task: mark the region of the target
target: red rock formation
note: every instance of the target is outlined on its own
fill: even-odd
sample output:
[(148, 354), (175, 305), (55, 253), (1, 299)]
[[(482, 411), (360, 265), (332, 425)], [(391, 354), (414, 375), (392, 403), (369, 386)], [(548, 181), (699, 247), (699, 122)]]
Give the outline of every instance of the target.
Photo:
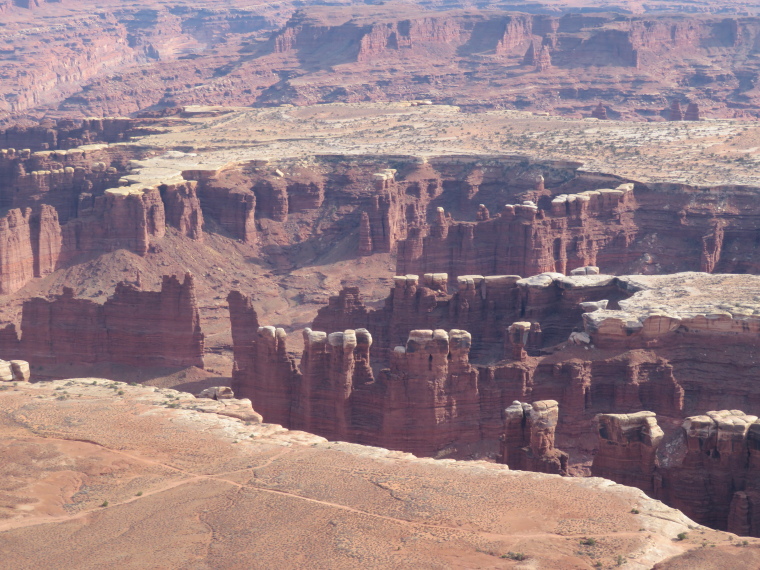
[(18, 290), (28, 281), (34, 277), (34, 261), (30, 223), (31, 212), (28, 208), (23, 212), (18, 209), (13, 209), (4, 217), (0, 219), (0, 294), (9, 294)]
[(542, 72), (548, 70), (552, 67), (550, 51), (547, 45), (542, 44), (535, 56), (535, 70), (538, 72)]
[(652, 495), (656, 486), (655, 469), (657, 464), (656, 453), (664, 435), (657, 423), (656, 416), (653, 412), (643, 411), (631, 414), (600, 414), (597, 418), (599, 433), (598, 449), (593, 461), (592, 468), (593, 475), (607, 478), (619, 483), (637, 487)]
[(159, 188), (165, 209), (166, 223), (176, 228), (184, 235), (195, 240), (201, 240), (203, 236), (203, 216), (200, 202), (196, 193), (196, 181), (190, 181), (180, 184), (161, 185)]
[(516, 401), (504, 411), (504, 433), (501, 439), (501, 461), (513, 469), (566, 475), (568, 455), (554, 447), (555, 433), (559, 415), (557, 401), (547, 400), (526, 404)]
[(684, 120), (691, 121), (700, 121), (701, 119), (700, 115), (700, 111), (697, 103), (689, 103), (686, 111), (684, 115)]
[(95, 198), (93, 208), (64, 226), (64, 251), (69, 255), (78, 252), (100, 253), (124, 248), (141, 255), (147, 254), (152, 237), (162, 237), (166, 231), (165, 210), (158, 187), (140, 189), (111, 189), (101, 196)]
[(289, 210), (287, 186), (287, 182), (282, 177), (272, 176), (265, 179), (259, 180), (252, 189), (256, 196), (256, 204), (262, 216), (268, 217), (276, 221), (283, 222), (287, 220)]
[(257, 234), (255, 221), (256, 207), (256, 195), (251, 191), (243, 172), (239, 169), (228, 169), (218, 172), (182, 172), (185, 179), (198, 181), (197, 191), (203, 211), (212, 217), (228, 232), (234, 237), (246, 243), (255, 243)]
[[(580, 111), (587, 106), (589, 92), (618, 94), (617, 106), (626, 114), (651, 115), (654, 103), (642, 113), (640, 93), (667, 92), (674, 85), (689, 85), (699, 99), (716, 101), (716, 112), (730, 114), (737, 103), (755, 114), (760, 107), (756, 95), (737, 88), (745, 74), (757, 73), (757, 63), (746, 58), (747, 47), (757, 35), (759, 25), (751, 16), (642, 14), (623, 19), (614, 14), (566, 14), (562, 17), (508, 13), (493, 8), (477, 11), (405, 4), (357, 6), (307, 5), (293, 15), (296, 6), (290, 1), (246, 6), (210, 0), (176, 9), (104, 4), (98, 14), (71, 2), (66, 11), (44, 12), (48, 26), (27, 25), (25, 34), (11, 35), (10, 48), (16, 51), (0, 67), (4, 88), (0, 94), (0, 118), (52, 103), (68, 115), (113, 116), (142, 112), (155, 114), (186, 105), (272, 105), (339, 101), (431, 99), (431, 93), (443, 93), (457, 104), (477, 106), (528, 104), (534, 111), (552, 103), (558, 112)], [(552, 68), (528, 83), (515, 69), (533, 41), (547, 64), (551, 52)], [(269, 34), (270, 41), (240, 61), (239, 53)], [(25, 24), (32, 24), (35, 16), (17, 8), (6, 8)], [(484, 90), (478, 87), (499, 80), (506, 89)], [(617, 67), (638, 68), (638, 74), (617, 74)], [(696, 63), (710, 58), (716, 64), (710, 69)], [(384, 70), (382, 77), (371, 72), (379, 64)], [(704, 2), (695, 10), (713, 9)], [(561, 103), (554, 97), (560, 85)]]
[(369, 217), (366, 212), (362, 212), (359, 233), (359, 254), (364, 256), (373, 254), (373, 244), (369, 219)]
[(537, 51), (541, 48), (537, 48), (535, 42), (531, 41), (527, 50), (523, 58), (523, 65), (535, 67), (537, 62)]
[(680, 104), (679, 100), (674, 100), (672, 103), (670, 108), (668, 112), (668, 121), (680, 121), (684, 119), (683, 113)]
[(34, 277), (42, 277), (56, 271), (62, 246), (62, 236), (57, 211), (51, 206), (43, 203), (39, 213), (32, 215), (30, 220), (31, 238), (31, 243), (33, 255)]
[(600, 101), (597, 106), (593, 111), (591, 115), (594, 118), (601, 120), (607, 120), (608, 118), (606, 109)]
[[(175, 277), (165, 276), (159, 292), (143, 291), (131, 284), (121, 283), (117, 285), (115, 293), (102, 305), (87, 299), (76, 299), (72, 289), (65, 287), (62, 294), (51, 300), (37, 297), (25, 302), (23, 307), (21, 327), (22, 331), (18, 352), (40, 365), (85, 365), (103, 362), (140, 367), (203, 367), (204, 340), (201, 329), (192, 276), (187, 274), (183, 284)], [(12, 343), (9, 330), (2, 341)]]
[(383, 352), (405, 343), (408, 332), (416, 326), (472, 330), (472, 354), (478, 358), (498, 359), (512, 352), (508, 327), (523, 319), (531, 319), (524, 325), (523, 345), (532, 355), (543, 346), (565, 340), (575, 327), (583, 327), (581, 303), (626, 296), (609, 276), (570, 277), (546, 275), (523, 279), (518, 276), (460, 276), (452, 293), (447, 293), (448, 274), (426, 274), (421, 278), (411, 275), (394, 277), (395, 285), (383, 308), (370, 310), (363, 304), (359, 290), (355, 288), (344, 288), (338, 295), (330, 298), (327, 306), (320, 309), (312, 327), (316, 329), (342, 329), (357, 326), (369, 329), (374, 337), (373, 351), (376, 358), (386, 359)]
[(513, 274), (532, 275), (548, 271), (564, 272), (574, 268), (589, 265), (607, 266), (606, 259), (599, 261), (607, 245), (614, 243), (629, 243), (636, 231), (632, 215), (634, 207), (633, 185), (623, 185), (615, 190), (609, 189), (555, 197), (551, 202), (551, 210), (540, 209), (532, 202), (504, 206), (498, 216), (475, 223), (463, 222), (451, 224), (442, 219), (437, 223), (446, 230), (431, 230), (428, 237), (413, 236), (400, 243), (397, 270), (399, 274), (435, 271), (447, 272), (453, 276), (472, 274)]
[(137, 134), (146, 134), (150, 132), (157, 132), (157, 121), (148, 119), (120, 118), (90, 118), (82, 119), (45, 120), (38, 126), (13, 126), (0, 130), (0, 149), (28, 149), (32, 151), (65, 150), (97, 143), (113, 143), (125, 141)]
[[(229, 295), (228, 300), (234, 345), (235, 364), (233, 369), (232, 386), (234, 392), (240, 397), (247, 397), (256, 402), (269, 402), (264, 413), (266, 422), (288, 425), (291, 418), (290, 410), (294, 399), (295, 363), (287, 353), (284, 330), (271, 327), (260, 327), (256, 313), (247, 297), (233, 290)], [(250, 382), (250, 378), (256, 378), (258, 382)]]
[(722, 221), (715, 220), (713, 224), (712, 231), (702, 238), (702, 253), (701, 257), (700, 270), (704, 272), (712, 273), (715, 269), (719, 262), (723, 247), (723, 243), (725, 236), (724, 228), (726, 224)]
[(674, 434), (666, 438), (651, 411), (625, 415), (603, 413), (599, 417), (599, 447), (592, 466), (592, 473), (623, 484), (635, 486), (683, 512), (698, 523), (740, 534), (757, 536), (760, 532), (755, 511), (760, 495), (760, 465), (756, 460), (757, 435), (760, 431), (760, 423), (755, 415), (748, 415), (738, 410), (721, 410), (687, 418)]

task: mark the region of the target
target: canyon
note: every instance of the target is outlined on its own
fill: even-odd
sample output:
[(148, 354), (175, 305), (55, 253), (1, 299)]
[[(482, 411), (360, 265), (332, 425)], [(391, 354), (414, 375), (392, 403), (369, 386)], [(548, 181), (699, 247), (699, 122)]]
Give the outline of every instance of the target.
[[(715, 409), (755, 409), (758, 396), (752, 387), (757, 339), (754, 297), (758, 295), (754, 186), (668, 184), (587, 171), (581, 163), (503, 155), (320, 155), (214, 161), (141, 143), (172, 129), (165, 117), (97, 123), (72, 121), (50, 124), (43, 137), (37, 128), (7, 130), (4, 138), (38, 148), (4, 151), (2, 200), (6, 208), (0, 282), (8, 299), (0, 345), (6, 357), (27, 360), (37, 378), (66, 377), (67, 371), (139, 369), (176, 384), (172, 370), (196, 369), (197, 390), (226, 380), (203, 369), (230, 357), (232, 391), (253, 403), (265, 421), (328, 438), (434, 457), (502, 461), (518, 469), (577, 475), (596, 472), (590, 457), (598, 447), (594, 418), (599, 414), (655, 413), (670, 436), (684, 419)], [(312, 300), (312, 324), (296, 326), (269, 310), (261, 323), (254, 282), (239, 290), (251, 273), (227, 276), (210, 291), (208, 264), (185, 268), (184, 284), (164, 272), (159, 292), (142, 291), (142, 266), (170, 267), (165, 256), (186, 256), (209, 243), (268, 258), (272, 280), (315, 263), (332, 264), (337, 243), (342, 257), (361, 264), (381, 256), (396, 263), (390, 294), (382, 301), (382, 280), (369, 285), (369, 305), (362, 284), (342, 284), (336, 295)], [(605, 477), (635, 486), (678, 507), (699, 523), (749, 534), (759, 532), (749, 515), (716, 516), (739, 508), (733, 495), (701, 508), (701, 495), (678, 499), (678, 492), (658, 494), (653, 483), (602, 470)], [(231, 331), (220, 335), (226, 319), (208, 316), (209, 295), (226, 291)], [(93, 282), (88, 270), (94, 262), (111, 268)], [(752, 487), (741, 487), (743, 510), (751, 512)], [(111, 284), (118, 262), (130, 276)], [(75, 289), (66, 283), (75, 274), (87, 280)], [(645, 473), (660, 473), (653, 462)], [(680, 489), (683, 478), (667, 484)]]
[(589, 116), (601, 99), (608, 107), (610, 117), (637, 120), (668, 120), (672, 103), (698, 106), (702, 113), (715, 117), (756, 117), (759, 109), (757, 94), (757, 6), (741, 1), (717, 9), (710, 2), (664, 3), (642, 7), (639, 3), (590, 1), (584, 10), (574, 9), (573, 2), (494, 3), (486, 10), (474, 2), (399, 2), (362, 4), (345, 0), (328, 4), (282, 1), (258, 5), (212, 0), (196, 3), (181, 0), (165, 5), (127, 7), (117, 2), (4, 2), (1, 37), (8, 48), (0, 52), (0, 77), (5, 87), (0, 98), (0, 119), (17, 121), (27, 118), (174, 114), (187, 105), (259, 106), (418, 99), (479, 109), (491, 108), (522, 109), (572, 116)]
[(0, 528), (10, 564), (21, 566), (200, 566), (335, 567), (738, 569), (758, 566), (760, 486), (756, 436), (760, 433), (760, 209), (760, 102), (757, 91), (760, 15), (754, 2), (650, 2), (580, 0), (373, 2), (144, 2), (0, 0), (0, 434)]

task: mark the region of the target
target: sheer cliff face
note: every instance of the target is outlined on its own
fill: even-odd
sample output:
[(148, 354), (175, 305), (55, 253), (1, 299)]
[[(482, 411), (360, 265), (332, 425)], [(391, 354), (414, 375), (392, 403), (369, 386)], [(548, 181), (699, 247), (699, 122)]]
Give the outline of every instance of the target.
[(0, 119), (53, 106), (70, 116), (114, 116), (193, 105), (249, 105), (376, 100), (438, 99), (478, 107), (501, 106), (589, 113), (589, 97), (602, 96), (630, 117), (651, 118), (667, 106), (667, 98), (689, 92), (715, 114), (758, 113), (760, 103), (745, 82), (758, 71), (752, 57), (760, 29), (752, 17), (590, 14), (540, 15), (478, 10), (450, 9), (436, 2), (424, 9), (409, 3), (363, 6), (337, 3), (298, 7), (288, 0), (257, 5), (207, 0), (182, 6), (128, 6), (106, 0), (94, 15), (88, 6), (75, 3), (42, 3), (34, 11), (11, 7), (14, 3), (0, 3), (20, 24), (2, 37), (12, 54), (0, 62)]
[[(560, 405), (556, 433), (592, 444), (596, 413), (634, 414), (645, 409), (674, 422), (716, 407), (737, 407), (760, 398), (754, 382), (758, 324), (756, 316), (748, 316), (739, 299), (729, 300), (728, 292), (760, 289), (758, 277), (690, 273), (661, 277), (544, 274), (530, 278), (461, 276), (455, 293), (444, 291), (448, 279), (441, 274), (399, 277), (384, 309), (370, 310), (362, 304), (358, 289), (344, 289), (320, 314), (314, 326), (337, 334), (307, 330), (300, 369), (285, 348), (285, 331), (261, 326), (255, 318), (245, 325), (240, 316), (254, 311), (246, 300), (230, 304), (237, 365), (236, 388), (245, 395), (259, 397), (259, 408), (266, 419), (269, 413), (288, 426), (360, 442), (431, 455), (460, 452), (480, 442), (492, 449), (505, 432), (504, 411), (515, 401), (554, 400)], [(644, 464), (652, 458), (652, 450), (636, 443), (598, 465), (613, 474), (625, 455), (631, 484), (653, 490), (652, 470)], [(734, 314), (693, 315), (704, 294), (725, 307), (737, 303)], [(500, 452), (534, 466), (533, 459), (513, 455), (519, 441), (531, 440), (529, 430)], [(536, 451), (535, 469), (563, 469), (560, 455), (546, 463)], [(368, 354), (374, 363), (374, 373), (368, 365)], [(674, 309), (663, 308), (666, 302), (674, 303)], [(726, 347), (717, 355), (714, 346)], [(714, 390), (716, 381), (725, 389)]]
[(755, 513), (760, 497), (760, 466), (755, 455), (760, 425), (756, 416), (734, 409), (707, 412), (701, 415), (688, 417), (671, 435), (665, 436), (654, 413), (645, 411), (634, 414), (600, 414), (597, 419), (599, 429), (598, 452), (594, 458), (592, 473), (628, 485), (638, 487), (651, 496), (677, 508), (699, 523), (743, 535), (757, 536), (760, 531)]
[[(89, 256), (124, 248), (144, 256), (170, 227), (191, 240), (202, 240), (206, 218), (232, 237), (276, 254), (284, 267), (293, 267), (326, 253), (339, 242), (352, 255), (370, 256), (376, 253), (397, 253), (397, 274), (447, 273), (450, 280), (469, 275), (528, 275), (546, 272), (568, 272), (591, 264), (615, 273), (658, 273), (683, 270), (758, 272), (755, 235), (760, 229), (760, 217), (756, 216), (753, 187), (719, 187), (709, 191), (680, 185), (643, 185), (608, 176), (593, 176), (577, 171), (577, 165), (552, 163), (526, 165), (509, 157), (432, 157), (428, 159), (369, 157), (360, 162), (342, 156), (319, 156), (306, 165), (296, 160), (256, 161), (208, 170), (189, 170), (158, 183), (140, 183), (141, 152), (132, 146), (87, 146), (75, 149), (38, 151), (7, 149), (0, 151), (0, 205), (19, 211), (6, 220), (0, 257), (7, 259), (0, 271), (0, 290), (15, 292), (34, 276), (42, 276), (64, 266), (82, 254)], [(135, 126), (128, 122), (119, 125), (89, 125), (99, 137), (115, 140)], [(81, 123), (73, 130), (58, 124), (53, 133), (84, 136)], [(24, 139), (22, 130), (12, 132), (9, 139)]]
[[(195, 50), (202, 51), (206, 46), (224, 44), (228, 37), (248, 39), (257, 36), (256, 32), (272, 29), (284, 17), (276, 14), (277, 5), (250, 9), (213, 2), (188, 7), (125, 6), (120, 3), (105, 2), (99, 6), (98, 13), (92, 13), (91, 7), (67, 1), (51, 3), (34, 0), (19, 0), (6, 7), (0, 2), (0, 9), (12, 16), (11, 24), (16, 24), (4, 39), (15, 55), (0, 62), (0, 75), (4, 80), (0, 92), (7, 96), (0, 98), (0, 118), (61, 101), (74, 94), (88, 81), (103, 85), (107, 74), (116, 72), (107, 83), (118, 87), (101, 100), (100, 106), (108, 109), (107, 115), (124, 115), (152, 105), (162, 99), (162, 93), (129, 89), (121, 91), (122, 76), (117, 73), (132, 66), (176, 61), (185, 52)], [(82, 116), (81, 98), (68, 103), (75, 116)], [(143, 77), (143, 84), (156, 85)]]
[(86, 299), (76, 299), (71, 288), (65, 288), (62, 294), (52, 299), (34, 298), (24, 303), (22, 315), (20, 342), (16, 343), (6, 333), (2, 339), (5, 349), (19, 355), (28, 355), (32, 361), (41, 365), (84, 365), (100, 363), (109, 363), (140, 367), (203, 367), (204, 338), (200, 328), (200, 321), (192, 276), (186, 275), (183, 283), (175, 277), (165, 277), (159, 292), (143, 291), (131, 284), (119, 283), (114, 294), (102, 305)]

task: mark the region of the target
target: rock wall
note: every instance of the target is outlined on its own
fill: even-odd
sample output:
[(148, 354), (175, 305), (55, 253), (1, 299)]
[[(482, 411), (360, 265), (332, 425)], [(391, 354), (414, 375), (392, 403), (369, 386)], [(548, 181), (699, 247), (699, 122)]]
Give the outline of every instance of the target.
[(472, 355), (480, 360), (493, 361), (503, 357), (510, 341), (507, 329), (514, 322), (524, 320), (537, 325), (526, 345), (530, 353), (536, 355), (538, 349), (565, 340), (574, 328), (582, 327), (583, 310), (579, 303), (623, 298), (631, 294), (617, 285), (616, 279), (610, 276), (566, 276), (552, 273), (528, 278), (512, 275), (493, 276), (471, 275), (459, 276), (449, 294), (449, 277), (446, 273), (435, 274), (395, 276), (393, 288), (381, 309), (369, 309), (364, 305), (359, 288), (344, 288), (338, 295), (329, 298), (328, 305), (319, 310), (313, 324), (314, 329), (338, 330), (356, 326), (371, 330), (374, 338), (373, 355), (384, 364), (388, 362), (387, 351), (405, 343), (409, 331), (419, 326), (447, 329), (460, 328), (472, 332)]
[[(614, 189), (587, 190), (568, 194), (533, 193), (537, 197), (519, 204), (503, 206), (493, 215), (475, 222), (456, 222), (439, 210), (430, 225), (416, 225), (409, 229), (407, 238), (398, 243), (397, 274), (420, 274), (428, 272), (446, 272), (452, 277), (475, 274), (510, 274), (531, 275), (544, 272), (567, 273), (578, 267), (594, 265), (614, 273), (638, 272), (646, 274), (685, 271), (759, 273), (756, 246), (751, 236), (760, 221), (753, 212), (749, 187), (718, 187), (705, 190), (680, 185), (656, 184), (648, 186), (626, 183)], [(721, 212), (718, 200), (729, 199), (731, 213)], [(571, 187), (584, 184), (580, 177), (566, 184)], [(523, 198), (532, 194), (524, 191)]]
[[(299, 373), (294, 360), (287, 356), (285, 331), (266, 331), (255, 322), (232, 330), (237, 363), (236, 391), (252, 398), (256, 392), (262, 415), (277, 414), (278, 420), (301, 429), (318, 429), (338, 437), (433, 455), (452, 448), (460, 451), (479, 441), (492, 450), (504, 432), (504, 411), (515, 401), (557, 400), (560, 407), (557, 434), (591, 446), (596, 414), (633, 414), (647, 409), (676, 423), (707, 408), (760, 408), (760, 391), (756, 386), (758, 337), (754, 315), (747, 314), (745, 291), (760, 291), (759, 277), (699, 274), (617, 277), (594, 275), (590, 267), (584, 275), (567, 276), (546, 274), (526, 279), (461, 277), (462, 289), (452, 294), (445, 293), (446, 275), (425, 275), (422, 286), (416, 276), (399, 277), (384, 309), (370, 310), (361, 301), (359, 289), (344, 289), (318, 316), (313, 327), (361, 332), (373, 341), (362, 346), (361, 363), (369, 351), (373, 375), (342, 371), (338, 382), (313, 354), (333, 353), (337, 348), (329, 343), (327, 333), (309, 332)], [(422, 344), (419, 330), (439, 331), (467, 324), (467, 364), (452, 372), (457, 352), (451, 348), (451, 333), (437, 332)], [(253, 364), (262, 348), (246, 348), (247, 339), (265, 335), (273, 345), (265, 350), (279, 355), (274, 364)], [(706, 301), (724, 307), (715, 314), (694, 315)], [(355, 417), (354, 428), (335, 427), (330, 417)], [(647, 472), (631, 468), (633, 480), (644, 489)], [(415, 430), (430, 434), (419, 439), (401, 428), (415, 421)], [(446, 444), (447, 425), (458, 426), (453, 440)], [(642, 321), (655, 337), (640, 332)], [(424, 402), (414, 415), (414, 402)], [(340, 401), (341, 415), (332, 410)], [(666, 309), (666, 301), (681, 309)], [(428, 362), (416, 361), (423, 352)], [(602, 322), (595, 330), (589, 323)], [(231, 304), (232, 319), (237, 309)], [(623, 308), (611, 309), (612, 302)]]
[(593, 460), (592, 473), (596, 476), (601, 476), (626, 485), (637, 487), (652, 495), (659, 482), (655, 483), (655, 467), (657, 450), (665, 434), (657, 423), (655, 412), (642, 411), (631, 414), (601, 414), (597, 417), (599, 433), (598, 450)]
[(40, 365), (88, 365), (104, 362), (139, 367), (203, 367), (204, 338), (200, 328), (200, 321), (192, 276), (187, 274), (182, 283), (175, 277), (164, 276), (160, 292), (142, 291), (139, 286), (123, 282), (118, 284), (113, 295), (103, 304), (74, 297), (73, 289), (65, 288), (62, 294), (50, 299), (37, 297), (25, 302), (22, 311), (20, 340), (12, 328), (6, 329), (0, 337), (4, 349), (14, 355), (29, 355), (29, 359)]
[(760, 489), (760, 465), (755, 458), (760, 424), (757, 417), (738, 410), (721, 410), (687, 418), (671, 437), (664, 437), (653, 412), (641, 412), (629, 415), (604, 414), (599, 416), (599, 447), (592, 466), (592, 473), (620, 483), (639, 487), (650, 495), (683, 512), (698, 523), (743, 535), (759, 536), (760, 530), (756, 513)]
[[(176, 172), (164, 180), (142, 182), (139, 150), (121, 146), (92, 145), (80, 149), (35, 151), (0, 150), (0, 206), (32, 210), (32, 223), (38, 216), (46, 224), (42, 260), (33, 262), (32, 275), (42, 275), (79, 257), (126, 248), (143, 256), (165, 233), (167, 224), (191, 239), (202, 240), (204, 218), (214, 219), (212, 226), (281, 260), (283, 267), (322, 255), (336, 243), (358, 255), (398, 252), (398, 274), (448, 273), (451, 287), (458, 276), (527, 275), (548, 271), (566, 273), (583, 266), (600, 265), (609, 272), (659, 273), (687, 269), (717, 272), (758, 272), (755, 237), (760, 221), (754, 211), (753, 188), (738, 187), (705, 189), (668, 185), (621, 184), (615, 177), (579, 173), (576, 164), (548, 163), (530, 166), (510, 156), (477, 160), (472, 157), (395, 158), (322, 156), (308, 162), (296, 159), (274, 163), (264, 160), (228, 165), (219, 169)], [(42, 204), (54, 207), (60, 228), (60, 247), (51, 210), (41, 211)], [(0, 279), (26, 283), (28, 271), (21, 270), (21, 279), (0, 274)], [(400, 342), (414, 325), (410, 323), (394, 342)], [(445, 328), (472, 328), (465, 321)], [(612, 182), (616, 189), (599, 187)], [(475, 221), (453, 221), (454, 216)], [(519, 202), (505, 207), (506, 200)]]
[(198, 183), (192, 180), (180, 180), (154, 185), (130, 184), (128, 168), (131, 160), (139, 151), (103, 145), (92, 145), (84, 148), (32, 152), (28, 150), (0, 149), (0, 204), (9, 210), (0, 223), (0, 294), (9, 294), (18, 290), (35, 277), (42, 277), (72, 262), (82, 255), (91, 256), (123, 248), (144, 255), (150, 249), (152, 241), (164, 235), (168, 224), (190, 239), (201, 240), (203, 236), (203, 214), (196, 190)]
[(0, 149), (27, 149), (31, 151), (66, 150), (92, 144), (124, 142), (136, 135), (145, 135), (156, 131), (160, 128), (157, 121), (148, 119), (123, 118), (101, 118), (44, 120), (37, 126), (12, 126), (0, 130)]

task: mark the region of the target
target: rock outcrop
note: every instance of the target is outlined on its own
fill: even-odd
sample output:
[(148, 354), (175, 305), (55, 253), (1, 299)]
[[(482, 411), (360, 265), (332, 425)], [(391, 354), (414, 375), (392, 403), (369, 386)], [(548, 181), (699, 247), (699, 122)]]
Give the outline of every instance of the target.
[(591, 117), (601, 120), (607, 120), (608, 118), (606, 109), (600, 101), (599, 103), (592, 112)]
[(441, 226), (446, 226), (444, 232), (433, 227), (427, 236), (419, 232), (399, 244), (397, 274), (434, 272), (447, 272), (451, 276), (479, 274), (508, 274), (533, 275), (548, 271), (563, 273), (575, 268), (590, 265), (608, 265), (609, 245), (615, 243), (630, 243), (638, 231), (633, 218), (634, 204), (633, 184), (624, 184), (615, 189), (604, 189), (554, 197), (544, 210), (531, 201), (502, 207), (498, 216), (474, 223), (464, 222), (453, 223), (444, 219), (439, 222)]
[(28, 382), (30, 378), (30, 367), (28, 362), (21, 360), (12, 360), (10, 361), (0, 360), (0, 382)]
[(559, 415), (557, 401), (547, 400), (529, 404), (516, 401), (504, 411), (504, 433), (501, 439), (501, 461), (514, 469), (566, 475), (568, 455), (554, 447), (555, 433)]
[(760, 495), (760, 464), (756, 460), (757, 435), (760, 431), (760, 422), (757, 417), (738, 410), (721, 410), (687, 418), (671, 436), (665, 437), (652, 412), (639, 412), (635, 414), (603, 414), (598, 416), (599, 428), (598, 450), (592, 466), (592, 474), (640, 488), (651, 496), (679, 509), (701, 524), (739, 534), (757, 536), (760, 532), (756, 512)]
[[(404, 343), (410, 330), (420, 326), (448, 329), (457, 328), (472, 331), (473, 355), (478, 358), (498, 359), (512, 350), (509, 346), (518, 347), (534, 355), (541, 347), (565, 340), (574, 328), (582, 326), (583, 303), (627, 297), (630, 293), (618, 287), (613, 277), (599, 275), (567, 276), (551, 273), (524, 279), (516, 275), (487, 276), (466, 274), (457, 278), (453, 291), (449, 293), (449, 275), (444, 273), (394, 277), (394, 286), (382, 308), (373, 310), (364, 306), (359, 288), (345, 288), (336, 296), (330, 297), (328, 305), (319, 310), (313, 324), (314, 329), (338, 330), (356, 326), (371, 330), (374, 338), (373, 353), (376, 358), (387, 359), (382, 353)], [(516, 337), (507, 329), (523, 326)]]
[(668, 112), (668, 121), (680, 121), (684, 119), (683, 112), (680, 105), (680, 101), (674, 100), (672, 103), (670, 108)]
[(21, 338), (14, 341), (13, 334), (3, 334), (4, 349), (39, 365), (90, 365), (102, 362), (139, 367), (203, 367), (204, 338), (201, 329), (192, 276), (188, 274), (182, 283), (175, 277), (164, 276), (160, 291), (143, 291), (137, 286), (124, 282), (118, 284), (113, 295), (103, 304), (75, 297), (72, 289), (65, 287), (62, 294), (52, 299), (34, 298), (24, 303), (21, 324)]
[(635, 486), (652, 495), (659, 482), (655, 483), (656, 453), (664, 435), (656, 420), (656, 414), (652, 412), (642, 411), (631, 414), (600, 414), (597, 418), (599, 434), (599, 446), (592, 465), (592, 473), (596, 476), (604, 477), (626, 485)]
[[(563, 411), (556, 431), (566, 438), (594, 439), (593, 421), (596, 414), (635, 414), (645, 408), (676, 423), (709, 407), (737, 407), (746, 401), (760, 401), (760, 394), (753, 383), (758, 334), (745, 300), (760, 288), (760, 277), (698, 274), (616, 277), (593, 274), (596, 268), (584, 268), (580, 276), (544, 274), (530, 278), (461, 276), (454, 294), (446, 294), (446, 274), (399, 277), (384, 309), (368, 310), (356, 288), (343, 289), (317, 317), (313, 329), (341, 330), (343, 336), (308, 331), (300, 369), (287, 352), (285, 331), (259, 326), (249, 302), (230, 303), (236, 362), (236, 392), (253, 399), (264, 417), (272, 416), (285, 425), (322, 431), (332, 437), (433, 454), (441, 453), (449, 426), (458, 426), (454, 446), (461, 450), (477, 440), (493, 446), (504, 433), (504, 410), (512, 401), (556, 400)], [(631, 476), (639, 487), (649, 489), (654, 485), (642, 444), (620, 439), (638, 431), (636, 414), (625, 420), (635, 427), (608, 431), (625, 435), (609, 440), (639, 451)], [(467, 360), (456, 368), (452, 337), (445, 329), (467, 330)], [(417, 431), (428, 433), (428, 446), (398, 427), (409, 421), (411, 401), (423, 402), (414, 419)], [(719, 314), (697, 314), (704, 303), (722, 308)], [(371, 372), (366, 354), (382, 372)], [(436, 332), (412, 333), (417, 325)], [(728, 347), (716, 356), (715, 346)], [(240, 318), (251, 314), (247, 325)], [(716, 393), (715, 382), (725, 387)]]

